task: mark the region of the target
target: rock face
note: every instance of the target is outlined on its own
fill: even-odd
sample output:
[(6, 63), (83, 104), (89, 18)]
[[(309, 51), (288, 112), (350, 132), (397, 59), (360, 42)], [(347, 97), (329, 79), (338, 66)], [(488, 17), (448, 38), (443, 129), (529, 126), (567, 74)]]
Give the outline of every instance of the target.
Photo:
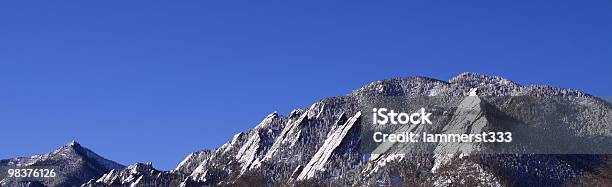
[(106, 186), (177, 186), (179, 181), (175, 180), (181, 177), (173, 174), (169, 172), (160, 171), (153, 168), (152, 163), (136, 163), (125, 168), (121, 170), (112, 170), (108, 173), (97, 179), (88, 181), (88, 182), (82, 185), (83, 187)]
[(37, 155), (29, 157), (22, 157), (4, 160), (0, 160), (0, 170), (5, 171), (11, 168), (43, 168), (56, 169), (57, 177), (48, 180), (40, 181), (18, 181), (14, 178), (9, 178), (1, 179), (0, 186), (35, 186), (39, 185), (52, 186), (79, 186), (90, 179), (99, 177), (111, 170), (123, 168), (124, 166), (104, 158), (100, 156), (76, 142), (73, 141), (45, 155)]
[[(315, 154), (301, 171), (296, 180), (300, 181), (310, 179), (314, 177), (319, 172), (325, 171), (325, 167), (332, 158), (332, 155), (339, 155), (341, 151), (345, 151), (339, 146), (342, 144), (352, 143), (354, 144), (358, 143), (358, 139), (352, 138), (346, 138), (352, 134), (353, 134), (358, 125), (362, 113), (358, 112), (355, 115), (348, 119), (349, 120), (344, 119), (344, 115), (342, 115), (334, 127), (330, 131), (322, 146), (318, 150)], [(334, 161), (338, 163), (338, 160)]]
[[(360, 106), (370, 98), (381, 96), (386, 97), (435, 96), (429, 103), (435, 111), (445, 116), (435, 120), (433, 126), (409, 125), (400, 127), (395, 131), (458, 133), (477, 133), (493, 129), (508, 128), (518, 124), (527, 124), (531, 121), (551, 118), (555, 116), (540, 116), (532, 114), (542, 111), (564, 112), (570, 110), (579, 112), (566, 118), (551, 120), (549, 129), (566, 130), (580, 137), (612, 137), (612, 106), (607, 102), (576, 90), (534, 85), (521, 85), (504, 78), (473, 73), (463, 73), (447, 81), (423, 77), (399, 78), (377, 81), (358, 89), (347, 95), (323, 99), (306, 108), (296, 109), (284, 117), (275, 112), (267, 116), (251, 130), (237, 134), (222, 146), (214, 150), (197, 151), (189, 155), (172, 171), (158, 171), (149, 164), (135, 164), (125, 168), (102, 161), (97, 174), (79, 178), (83, 186), (196, 186), (219, 185), (257, 186), (286, 185), (368, 185), (447, 186), (465, 185), (492, 186), (517, 185), (522, 186), (580, 184), (605, 184), (607, 168), (612, 168), (609, 155), (504, 154), (500, 155), (474, 154), (490, 148), (474, 143), (441, 143), (423, 146), (389, 143), (380, 145), (374, 149), (376, 154), (361, 153), (362, 122), (367, 116), (360, 111)], [(541, 104), (534, 107), (529, 116), (515, 106), (523, 103), (521, 99), (497, 100), (489, 96), (506, 97), (533, 96), (537, 97), (560, 96), (577, 98), (569, 104)], [(0, 162), (3, 166), (10, 162), (14, 165), (31, 163), (26, 159)], [(407, 154), (406, 150), (425, 151), (432, 154)], [(76, 180), (72, 183), (44, 183), (50, 186), (77, 184)]]

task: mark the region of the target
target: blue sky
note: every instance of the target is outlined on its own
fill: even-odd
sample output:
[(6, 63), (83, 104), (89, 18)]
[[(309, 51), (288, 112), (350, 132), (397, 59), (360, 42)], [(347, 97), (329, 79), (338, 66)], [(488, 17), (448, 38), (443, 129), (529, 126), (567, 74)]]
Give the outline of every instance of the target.
[(573, 88), (602, 96), (610, 96), (612, 49), (612, 5), (610, 1), (589, 1), (376, 1), (213, 1), (1, 1), (0, 6), (0, 103), (0, 159), (47, 152), (74, 139), (106, 157), (124, 164), (151, 161), (160, 169), (171, 169), (192, 151), (218, 147), (234, 134), (252, 127), (274, 110), (286, 115), (292, 108), (306, 107), (317, 100), (329, 96), (342, 95), (370, 82), (386, 78), (422, 75), (446, 80), (464, 71), (503, 76), (523, 84), (534, 83)]

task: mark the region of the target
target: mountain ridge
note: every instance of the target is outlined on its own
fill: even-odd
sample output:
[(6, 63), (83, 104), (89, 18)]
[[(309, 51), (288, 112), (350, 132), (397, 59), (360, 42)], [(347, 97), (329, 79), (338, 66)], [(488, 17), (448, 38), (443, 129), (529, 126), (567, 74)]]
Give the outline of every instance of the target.
[[(498, 76), (488, 76), (470, 72), (465, 72), (445, 81), (421, 76), (385, 79), (365, 85), (345, 95), (325, 98), (316, 102), (309, 107), (294, 109), (285, 117), (273, 111), (252, 129), (237, 134), (225, 144), (216, 149), (197, 151), (190, 154), (171, 171), (161, 171), (154, 168), (151, 163), (138, 163), (125, 167), (117, 167), (81, 183), (85, 186), (186, 186), (257, 184), (267, 185), (276, 184), (326, 184), (359, 185), (409, 183), (421, 180), (420, 185), (431, 185), (442, 186), (468, 184), (465, 181), (486, 186), (512, 185), (512, 177), (531, 173), (522, 173), (513, 166), (529, 167), (526, 163), (536, 160), (554, 163), (563, 163), (565, 158), (550, 157), (509, 157), (505, 160), (498, 158), (490, 159), (502, 172), (488, 169), (487, 165), (474, 161), (473, 157), (441, 156), (416, 156), (397, 153), (397, 145), (391, 145), (384, 154), (371, 157), (359, 153), (360, 125), (355, 123), (362, 118), (359, 109), (360, 102), (372, 96), (431, 96), (450, 97), (453, 101), (439, 104), (446, 106), (458, 106), (464, 98), (492, 96), (571, 96), (585, 99), (590, 102), (601, 103), (596, 97), (574, 89), (557, 88), (543, 85), (522, 85)], [(575, 181), (580, 179), (585, 171), (564, 168), (569, 172), (553, 172), (549, 175), (518, 184), (524, 185), (541, 184), (563, 184), (570, 180)], [(436, 128), (465, 132), (493, 125), (489, 121), (478, 122), (458, 118), (453, 120), (449, 118)], [(610, 103), (604, 103), (602, 115), (610, 117)], [(459, 146), (463, 153), (470, 153), (473, 148)], [(397, 166), (411, 168), (415, 171), (397, 170)], [(405, 162), (408, 160), (419, 160), (420, 165)], [(68, 147), (81, 146), (75, 142), (69, 142)], [(466, 173), (465, 177), (454, 176), (457, 173)], [(420, 126), (407, 127), (419, 131)], [(392, 171), (406, 175), (397, 177)], [(597, 168), (595, 162), (587, 168)], [(459, 168), (456, 173), (451, 172), (453, 167)], [(412, 177), (414, 181), (407, 181), (406, 176)], [(467, 122), (469, 126), (456, 126)], [(599, 131), (604, 134), (609, 135), (608, 131)], [(94, 163), (105, 163), (103, 159)], [(456, 113), (460, 117), (465, 115)], [(562, 167), (558, 164), (553, 167)]]
[[(48, 153), (29, 157), (20, 157), (9, 159), (0, 160), (0, 169), (19, 168), (23, 167), (41, 169), (54, 169), (62, 172), (58, 172), (58, 177), (51, 180), (46, 180), (41, 184), (52, 186), (56, 186), (65, 185), (70, 186), (75, 185), (79, 185), (87, 181), (93, 177), (98, 177), (107, 172), (113, 169), (123, 168), (124, 166), (113, 161), (107, 159), (99, 155), (87, 148), (82, 146), (74, 140)], [(41, 182), (39, 181), (21, 181), (9, 180), (12, 178), (6, 178), (1, 180), (0, 181), (0, 185), (18, 185), (18, 183), (27, 182)]]

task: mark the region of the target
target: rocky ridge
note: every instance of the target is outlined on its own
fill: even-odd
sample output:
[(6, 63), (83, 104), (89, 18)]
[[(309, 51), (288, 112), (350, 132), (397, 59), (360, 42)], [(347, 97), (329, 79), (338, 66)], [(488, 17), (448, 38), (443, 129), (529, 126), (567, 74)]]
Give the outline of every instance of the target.
[[(434, 103), (440, 106), (439, 112), (449, 114), (447, 118), (438, 119), (431, 128), (417, 125), (401, 127), (398, 131), (422, 132), (427, 128), (438, 132), (477, 133), (490, 128), (499, 128), (494, 115), (501, 113), (515, 119), (527, 122), (532, 119), (522, 119), (511, 104), (485, 98), (489, 96), (570, 96), (578, 99), (570, 107), (582, 105), (597, 106), (573, 117), (559, 122), (579, 135), (612, 136), (611, 106), (607, 102), (580, 91), (537, 85), (521, 85), (502, 77), (481, 75), (476, 73), (463, 73), (447, 81), (443, 81), (425, 77), (397, 78), (377, 81), (356, 90), (347, 95), (327, 98), (314, 103), (308, 108), (294, 110), (284, 117), (275, 112), (264, 118), (254, 129), (236, 134), (230, 141), (217, 149), (194, 152), (188, 156), (173, 171), (158, 171), (149, 164), (137, 164), (126, 167), (104, 168), (111, 170), (83, 182), (83, 186), (194, 186), (217, 185), (285, 185), (308, 184), (355, 185), (380, 185), (399, 184), (421, 186), (479, 185), (484, 186), (519, 185), (561, 185), (581, 181), (583, 177), (598, 171), (609, 163), (607, 155), (472, 155), (483, 149), (480, 144), (440, 144), (429, 147), (405, 147), (405, 145), (391, 144), (382, 145), (376, 148), (378, 154), (365, 154), (360, 152), (360, 121), (363, 117), (359, 107), (367, 98), (382, 96), (434, 96), (442, 98)], [(400, 150), (443, 150), (456, 150), (451, 154), (406, 154)], [(592, 115), (598, 115), (594, 122)]]

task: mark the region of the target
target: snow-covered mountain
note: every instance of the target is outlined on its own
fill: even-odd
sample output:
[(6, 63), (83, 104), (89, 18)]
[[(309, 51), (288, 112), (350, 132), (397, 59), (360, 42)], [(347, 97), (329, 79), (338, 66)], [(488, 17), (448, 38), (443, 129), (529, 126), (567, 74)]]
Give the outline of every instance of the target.
[(15, 178), (8, 178), (0, 179), (0, 186), (35, 186), (39, 185), (52, 186), (78, 186), (93, 178), (99, 177), (111, 170), (123, 168), (124, 166), (104, 158), (74, 141), (73, 141), (47, 154), (41, 155), (36, 155), (29, 157), (21, 157), (3, 160), (0, 160), (0, 170), (5, 172), (9, 169), (20, 168), (37, 168), (56, 169), (57, 177), (40, 180), (22, 181)]
[[(286, 117), (274, 113), (265, 118), (260, 124), (250, 131), (236, 134), (233, 139), (218, 149), (199, 159), (187, 158), (200, 165), (194, 170), (183, 171), (180, 166), (174, 171), (186, 173), (190, 176), (182, 182), (183, 186), (225, 184), (308, 184), (364, 185), (381, 184), (460, 185), (476, 184), (486, 186), (494, 186), (514, 184), (529, 185), (539, 184), (560, 185), (580, 180), (581, 176), (604, 164), (607, 155), (584, 156), (566, 155), (481, 155), (469, 157), (469, 153), (476, 152), (482, 149), (476, 145), (456, 145), (441, 143), (432, 148), (434, 153), (443, 150), (440, 154), (426, 155), (402, 154), (407, 148), (396, 145), (380, 146), (382, 154), (372, 155), (364, 155), (359, 153), (360, 130), (358, 121), (363, 117), (358, 106), (367, 99), (378, 96), (436, 96), (443, 99), (436, 105), (446, 107), (444, 112), (452, 113), (448, 119), (442, 119), (436, 123), (441, 132), (452, 133), (478, 133), (499, 123), (493, 116), (505, 112), (492, 110), (507, 107), (494, 101), (488, 102), (479, 98), (489, 96), (567, 96), (583, 98), (585, 102), (598, 103), (594, 110), (602, 114), (600, 120), (587, 122), (575, 120), (567, 125), (579, 125), (597, 127), (583, 132), (608, 137), (612, 135), (611, 112), (610, 104), (580, 91), (537, 85), (523, 86), (504, 78), (473, 73), (464, 73), (452, 78), (449, 82), (423, 77), (400, 78), (377, 81), (356, 90), (349, 95), (327, 98), (313, 104), (308, 108), (294, 110)], [(407, 126), (417, 132), (423, 127)], [(529, 176), (534, 180), (517, 180)], [(453, 154), (449, 154), (448, 150), (454, 150)], [(512, 113), (517, 111), (505, 111)]]
[[(563, 110), (581, 111), (567, 118), (551, 121), (555, 126), (571, 132), (578, 137), (588, 137), (595, 136), (610, 139), (612, 135), (612, 107), (608, 102), (576, 90), (537, 85), (521, 85), (504, 78), (473, 73), (463, 73), (447, 81), (423, 77), (397, 78), (373, 82), (346, 95), (322, 99), (309, 107), (292, 110), (286, 117), (275, 112), (267, 116), (251, 130), (234, 135), (226, 144), (214, 150), (197, 151), (187, 156), (173, 171), (161, 171), (154, 169), (150, 163), (130, 165), (126, 168), (103, 159), (94, 159), (105, 173), (79, 178), (83, 186), (196, 186), (219, 185), (254, 186), (287, 185), (381, 185), (438, 186), (475, 185), (483, 186), (532, 185), (556, 186), (568, 184), (584, 184), (589, 185), (610, 184), (611, 162), (610, 155), (524, 154), (474, 154), (489, 149), (483, 144), (467, 144), (442, 143), (420, 147), (412, 147), (402, 144), (383, 144), (375, 148), (376, 155), (361, 152), (362, 121), (366, 118), (359, 106), (377, 96), (436, 96), (427, 103), (446, 116), (435, 120), (431, 128), (415, 125), (400, 127), (397, 131), (423, 132), (427, 130), (448, 133), (478, 133), (490, 129), (504, 128), (518, 124), (526, 124), (532, 119), (528, 117), (541, 108), (555, 112), (562, 112), (559, 103), (551, 102), (538, 103), (537, 109), (528, 115), (515, 108), (523, 102), (519, 100), (514, 101), (490, 99), (489, 96), (529, 96), (546, 98), (550, 96), (577, 98), (563, 105)], [(0, 166), (9, 163), (30, 163), (28, 159), (18, 158), (0, 162)], [(405, 154), (406, 150), (429, 154)], [(50, 185), (77, 184), (73, 183), (44, 183)]]

